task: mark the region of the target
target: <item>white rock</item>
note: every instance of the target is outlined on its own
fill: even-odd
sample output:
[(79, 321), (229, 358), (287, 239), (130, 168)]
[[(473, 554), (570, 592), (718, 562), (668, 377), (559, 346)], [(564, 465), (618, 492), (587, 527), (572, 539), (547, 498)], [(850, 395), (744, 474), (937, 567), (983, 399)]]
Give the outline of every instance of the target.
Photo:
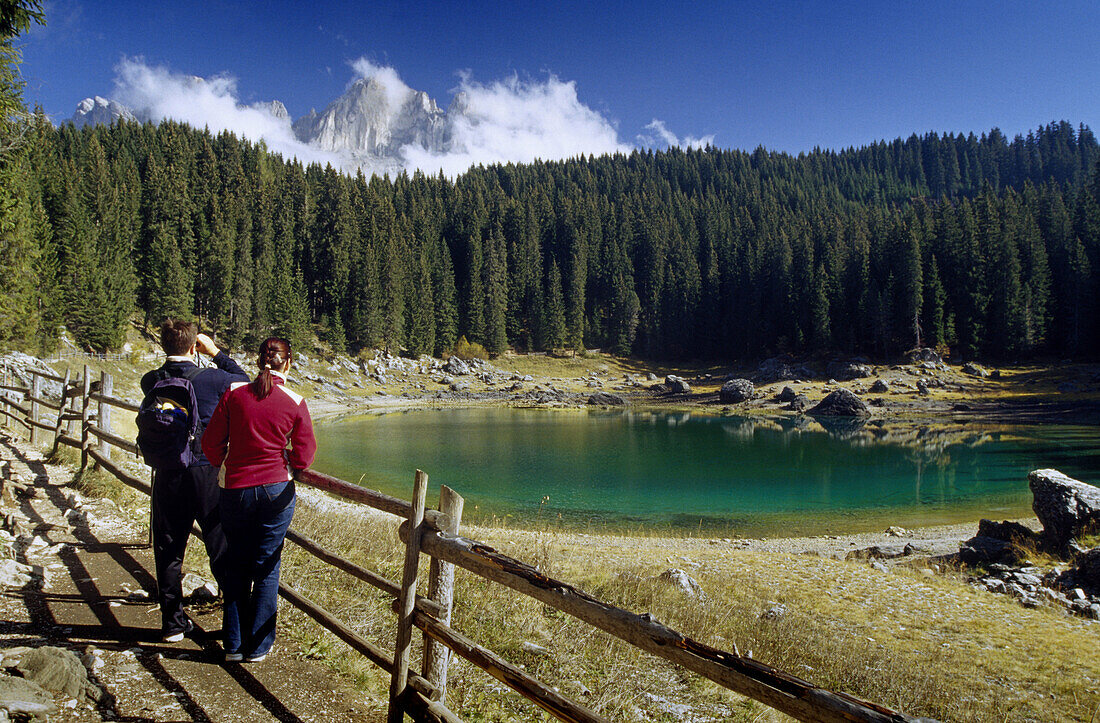
[(672, 585), (686, 596), (693, 599), (704, 600), (706, 596), (700, 585), (683, 570), (676, 568), (672, 568), (660, 574), (657, 578), (661, 581)]
[[(186, 597), (192, 596), (201, 589), (208, 593), (212, 586), (214, 593), (214, 597), (216, 597), (217, 591), (217, 587), (215, 583), (209, 582), (200, 576), (194, 573), (187, 573), (184, 577), (181, 583), (183, 595)], [(201, 597), (204, 593), (200, 591), (199, 596)]]
[(15, 588), (22, 588), (40, 580), (45, 580), (45, 570), (38, 565), (27, 565), (11, 559), (0, 560), (0, 586)]

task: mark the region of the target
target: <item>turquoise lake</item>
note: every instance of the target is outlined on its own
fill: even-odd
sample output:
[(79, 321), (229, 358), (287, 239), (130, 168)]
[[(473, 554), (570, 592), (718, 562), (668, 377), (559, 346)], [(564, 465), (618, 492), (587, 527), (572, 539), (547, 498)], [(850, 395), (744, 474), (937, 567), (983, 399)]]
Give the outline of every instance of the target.
[(601, 532), (644, 532), (720, 536), (806, 535), (883, 529), (887, 525), (911, 526), (1031, 515), (1027, 472), (1049, 466), (1094, 485), (1100, 474), (1100, 431), (1096, 427), (967, 425), (948, 432), (928, 430), (895, 437), (872, 425), (839, 426), (825, 432), (816, 423), (691, 415), (686, 413), (464, 409), (410, 411), (357, 417), (317, 424), (319, 448), (315, 469), (409, 500), (415, 468), (430, 474), (429, 500), (434, 501), (440, 483), (452, 487), (466, 499), (465, 521)]

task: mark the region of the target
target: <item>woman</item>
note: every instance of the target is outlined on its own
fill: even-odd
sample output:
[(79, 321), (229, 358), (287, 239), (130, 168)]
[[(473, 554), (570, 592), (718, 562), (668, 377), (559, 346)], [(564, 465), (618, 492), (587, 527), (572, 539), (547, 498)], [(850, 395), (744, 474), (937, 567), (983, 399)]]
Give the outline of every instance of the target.
[(261, 372), (253, 382), (233, 384), (219, 402), (201, 440), (204, 454), (219, 471), (221, 521), (228, 543), (228, 583), (224, 591), (223, 628), (226, 661), (260, 662), (265, 658), (274, 643), (280, 563), (283, 541), (293, 515), (295, 500), (294, 473), (311, 465), (316, 448), (309, 411), (303, 398), (284, 386), (292, 358), (289, 340), (271, 337), (260, 345), (258, 363)]

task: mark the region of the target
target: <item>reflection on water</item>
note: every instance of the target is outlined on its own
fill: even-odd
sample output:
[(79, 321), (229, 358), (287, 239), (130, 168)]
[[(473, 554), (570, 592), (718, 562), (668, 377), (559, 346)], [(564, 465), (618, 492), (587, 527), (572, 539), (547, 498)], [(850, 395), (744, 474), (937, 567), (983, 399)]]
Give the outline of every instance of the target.
[(829, 435), (841, 439), (850, 439), (857, 436), (864, 428), (867, 424), (867, 419), (860, 417), (836, 417), (820, 416), (814, 418), (816, 422), (822, 426)]
[(1095, 481), (1100, 455), (1100, 431), (1082, 427), (911, 427), (895, 431), (880, 421), (795, 417), (774, 419), (698, 416), (647, 411), (564, 411), (483, 409), (406, 412), (356, 418), (319, 426), (318, 469), (407, 498), (414, 468), (427, 470), (434, 485), (447, 484), (466, 496), (468, 516), (556, 524), (571, 527), (701, 530), (720, 535), (799, 534), (945, 522), (980, 517), (1007, 517), (1031, 514), (1026, 472), (1050, 466), (1087, 481)]

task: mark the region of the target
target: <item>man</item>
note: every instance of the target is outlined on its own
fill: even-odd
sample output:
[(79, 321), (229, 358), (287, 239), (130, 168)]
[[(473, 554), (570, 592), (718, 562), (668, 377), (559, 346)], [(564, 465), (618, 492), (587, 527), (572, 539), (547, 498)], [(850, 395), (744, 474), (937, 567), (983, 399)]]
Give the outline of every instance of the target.
[[(211, 466), (196, 442), (192, 449), (197, 453), (190, 467), (179, 470), (154, 470), (151, 500), (153, 543), (164, 642), (180, 642), (193, 626), (183, 610), (182, 577), (182, 561), (193, 523), (197, 520), (202, 532), (212, 571), (219, 587), (223, 587), (227, 545), (221, 526), (218, 508), (219, 490), (216, 469)], [(141, 381), (142, 392), (147, 394), (159, 380), (169, 377), (183, 377), (189, 379), (195, 393), (200, 433), (209, 421), (222, 395), (232, 383), (250, 381), (243, 370), (205, 334), (200, 334), (196, 324), (168, 319), (160, 329), (161, 345), (168, 358), (163, 366), (144, 375)], [(199, 369), (194, 362), (196, 352), (210, 356), (216, 368)]]

